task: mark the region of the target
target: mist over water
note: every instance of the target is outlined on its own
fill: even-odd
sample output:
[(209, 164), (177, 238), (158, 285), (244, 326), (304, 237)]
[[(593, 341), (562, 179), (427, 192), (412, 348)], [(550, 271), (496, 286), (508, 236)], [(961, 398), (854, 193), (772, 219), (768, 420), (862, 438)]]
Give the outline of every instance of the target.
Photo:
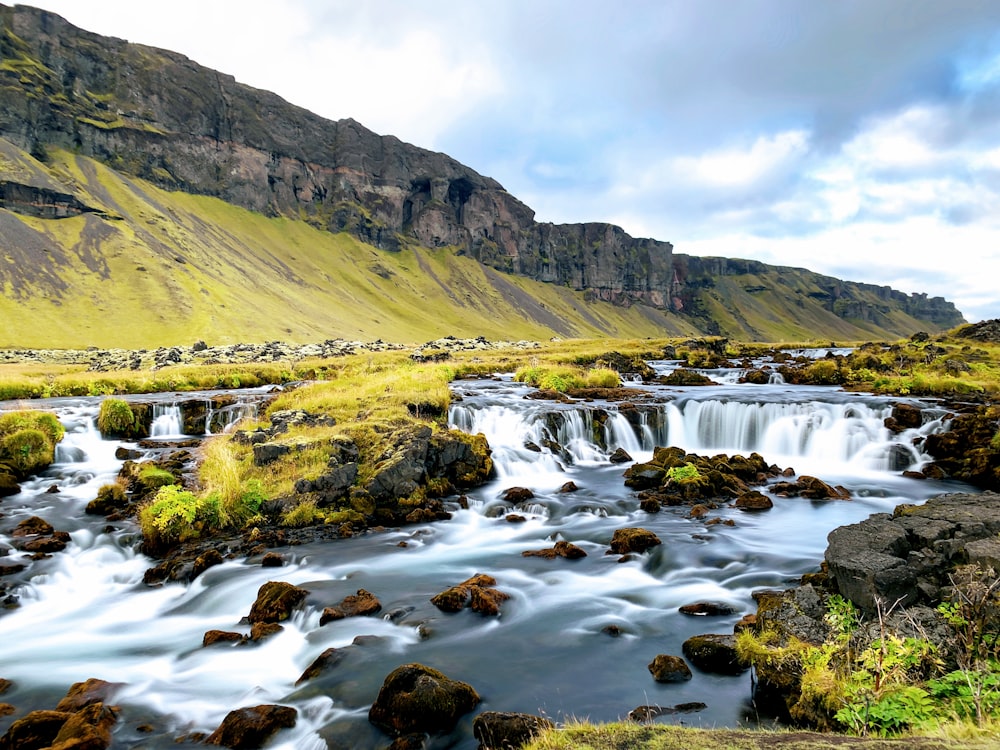
[[(0, 505), (0, 544), (8, 546), (10, 529), (32, 514), (73, 535), (67, 550), (31, 564), (15, 579), (20, 606), (0, 615), (0, 675), (17, 684), (3, 699), (25, 710), (53, 706), (72, 683), (94, 677), (124, 684), (114, 699), (123, 709), (115, 747), (174, 747), (177, 734), (212, 731), (232, 708), (280, 702), (300, 710), (297, 728), (279, 733), (269, 748), (385, 747), (390, 740), (367, 722), (367, 711), (386, 675), (401, 663), (420, 662), (472, 685), (484, 699), (478, 710), (540, 712), (557, 721), (573, 717), (602, 721), (620, 718), (639, 705), (704, 701), (705, 711), (660, 719), (702, 726), (734, 726), (754, 722), (749, 676), (723, 677), (699, 672), (686, 684), (654, 683), (645, 666), (659, 653), (680, 654), (683, 640), (698, 633), (728, 633), (742, 614), (754, 611), (753, 590), (790, 585), (821, 562), (829, 530), (895, 506), (966, 486), (909, 479), (899, 473), (926, 460), (913, 441), (945, 426), (933, 409), (920, 429), (893, 436), (882, 424), (894, 400), (817, 387), (722, 384), (695, 390), (636, 385), (636, 409), (601, 401), (567, 404), (524, 399), (529, 388), (505, 379), (457, 382), (449, 419), (458, 428), (487, 435), (498, 478), (468, 495), (468, 510), (455, 505), (453, 520), (372, 533), (357, 538), (277, 549), (288, 561), (283, 568), (261, 568), (258, 559), (225, 561), (187, 585), (145, 586), (142, 573), (156, 562), (137, 552), (137, 529), (83, 514), (100, 485), (113, 482), (121, 463), (114, 455), (117, 442), (102, 440), (93, 426), (100, 400), (82, 399), (37, 405), (55, 409), (68, 430), (53, 467)], [(734, 520), (733, 527), (686, 518), (685, 507), (647, 515), (621, 478), (626, 465), (608, 461), (617, 447), (641, 462), (667, 444), (705, 454), (758, 452), (769, 462), (849, 488), (852, 501), (813, 502), (796, 498), (774, 498), (774, 509), (756, 515), (724, 507), (710, 515)], [(306, 605), (277, 635), (254, 645), (201, 647), (207, 629), (249, 631), (242, 622), (263, 582), (284, 580), (310, 590)], [(491, 574), (510, 596), (497, 619), (470, 613), (444, 614), (429, 603), (433, 595), (477, 573)], [(655, 532), (664, 544), (625, 563), (605, 552), (615, 528), (638, 525)], [(364, 587), (384, 605), (378, 617), (352, 618), (318, 626), (322, 610)], [(305, 667), (330, 646), (344, 650), (344, 660), (316, 679), (295, 686)], [(521, 552), (549, 547), (564, 538), (588, 552), (582, 560), (524, 558)], [(678, 606), (699, 601), (724, 602), (739, 612), (732, 617), (694, 618), (678, 614)], [(472, 714), (432, 747), (474, 748)], [(511, 485), (531, 488), (535, 498), (514, 508), (500, 498)], [(165, 436), (180, 434), (167, 397), (156, 421)], [(23, 561), (24, 554), (11, 549), (6, 562)], [(602, 631), (613, 624), (623, 633), (615, 639)], [(152, 722), (153, 733), (138, 733), (137, 726)], [(506, 520), (512, 512), (527, 519), (519, 524)], [(580, 490), (559, 492), (571, 480)]]

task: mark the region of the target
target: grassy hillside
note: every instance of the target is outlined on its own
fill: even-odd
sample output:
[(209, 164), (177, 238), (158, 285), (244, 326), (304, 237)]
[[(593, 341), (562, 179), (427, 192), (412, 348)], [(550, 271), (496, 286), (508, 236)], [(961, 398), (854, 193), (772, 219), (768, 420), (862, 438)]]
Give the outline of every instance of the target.
[(398, 253), (379, 251), (345, 234), (330, 234), (301, 221), (265, 217), (212, 198), (166, 191), (120, 174), (92, 160), (62, 152), (53, 153), (45, 166), (5, 143), (0, 177), (64, 190), (112, 218), (89, 214), (63, 219), (42, 219), (0, 209), (3, 298), (0, 302), (0, 347), (144, 347), (206, 341), (212, 344), (263, 340), (312, 341), (334, 338), (418, 342), (446, 335), (516, 338), (646, 336), (693, 333), (697, 329), (680, 317), (586, 301), (582, 293), (498, 273), (447, 249), (408, 248)]
[(896, 338), (928, 326), (897, 311), (884, 326), (836, 317), (810, 294), (811, 274), (802, 270), (800, 279), (776, 269), (769, 275), (719, 277), (711, 288), (701, 291), (699, 315), (678, 315), (638, 305), (625, 308), (589, 299), (585, 293), (496, 271), (447, 248), (433, 250), (410, 244), (398, 253), (378, 250), (347, 234), (331, 234), (303, 221), (254, 213), (214, 198), (164, 190), (83, 156), (52, 150), (44, 163), (0, 139), (0, 180), (69, 195), (95, 211), (67, 218), (40, 218), (0, 207), (0, 287), (0, 347), (68, 348), (103, 347), (139, 348), (187, 344), (200, 339), (210, 344), (280, 340), (296, 343), (338, 338), (416, 343), (448, 335), (497, 339), (598, 338), (645, 338), (717, 332), (743, 339), (776, 340)]

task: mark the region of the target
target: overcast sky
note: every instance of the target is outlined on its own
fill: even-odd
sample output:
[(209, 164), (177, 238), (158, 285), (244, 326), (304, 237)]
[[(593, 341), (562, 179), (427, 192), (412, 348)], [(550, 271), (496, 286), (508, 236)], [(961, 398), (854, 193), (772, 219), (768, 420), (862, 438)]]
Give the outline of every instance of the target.
[(331, 119), (354, 118), (372, 130), (450, 155), (493, 179), (534, 209), (540, 222), (610, 221), (634, 235), (671, 241), (679, 253), (751, 258), (949, 299), (971, 320), (1000, 317), (1000, 3), (996, 0), (571, 0), (406, 0), (174, 0), (162, 4), (123, 0), (39, 0), (31, 4), (53, 10), (84, 29), (173, 50)]

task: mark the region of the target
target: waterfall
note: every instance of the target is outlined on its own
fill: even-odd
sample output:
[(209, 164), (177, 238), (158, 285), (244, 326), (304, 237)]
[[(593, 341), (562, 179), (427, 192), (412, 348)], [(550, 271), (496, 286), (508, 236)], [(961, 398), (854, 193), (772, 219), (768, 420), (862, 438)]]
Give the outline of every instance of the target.
[(154, 438), (167, 438), (183, 436), (183, 419), (180, 407), (177, 403), (169, 404), (155, 403), (153, 407), (153, 419), (150, 430), (150, 436)]
[(211, 435), (225, 433), (233, 429), (236, 424), (245, 419), (257, 419), (259, 404), (258, 400), (239, 399), (234, 403), (218, 407), (210, 400), (206, 402), (205, 410), (206, 414), (204, 434)]
[[(849, 464), (872, 471), (899, 471), (928, 460), (915, 446), (920, 437), (942, 428), (941, 418), (932, 419), (919, 428), (894, 435), (883, 424), (893, 409), (887, 401), (859, 395), (838, 393), (832, 400), (771, 401), (683, 396), (675, 401), (638, 407), (638, 419), (629, 419), (611, 403), (599, 409), (591, 405), (550, 404), (548, 409), (495, 399), (485, 403), (464, 402), (451, 406), (450, 423), (466, 432), (485, 434), (494, 452), (494, 461), (501, 476), (521, 471), (517, 464), (527, 461), (535, 464), (561, 460), (571, 463), (605, 461), (612, 450), (622, 448), (638, 460), (658, 446), (677, 446), (694, 453), (761, 453), (767, 461), (825, 465), (836, 469)], [(541, 448), (541, 454), (525, 449), (528, 444)]]

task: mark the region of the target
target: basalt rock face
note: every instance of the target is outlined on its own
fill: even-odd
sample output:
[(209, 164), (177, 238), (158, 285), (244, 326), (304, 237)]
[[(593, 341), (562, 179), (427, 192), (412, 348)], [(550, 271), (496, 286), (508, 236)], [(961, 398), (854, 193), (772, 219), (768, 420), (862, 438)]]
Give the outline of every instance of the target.
[[(633, 238), (618, 227), (604, 223), (558, 225), (535, 222), (534, 212), (494, 181), (448, 157), (372, 132), (353, 120), (328, 121), (267, 92), (238, 83), (234, 77), (205, 68), (179, 54), (81, 31), (56, 15), (27, 6), (0, 7), (0, 136), (42, 162), (53, 146), (99, 160), (123, 174), (139, 177), (167, 189), (212, 196), (266, 215), (292, 217), (332, 232), (345, 231), (382, 250), (395, 251), (405, 246), (451, 247), (493, 269), (585, 292), (589, 298), (623, 306), (636, 304), (684, 315), (699, 331), (765, 340), (776, 335), (767, 322), (779, 319), (801, 321), (804, 335), (823, 329), (853, 339), (875, 330), (907, 335), (919, 329), (936, 330), (963, 323), (962, 315), (947, 301), (808, 274), (807, 280), (791, 288), (782, 269), (753, 262), (675, 256), (670, 242)], [(104, 206), (93, 206), (53, 187), (13, 175), (0, 192), (0, 207), (57, 218), (87, 212), (114, 219), (118, 210), (111, 195), (101, 196)], [(711, 293), (717, 279), (739, 273), (735, 288), (720, 283), (716, 299)], [(803, 317), (802, 303), (823, 313)], [(742, 313), (761, 304), (752, 316)]]
[(346, 230), (380, 249), (397, 250), (406, 241), (429, 247), (456, 246), (492, 268), (593, 292), (600, 299), (621, 304), (637, 301), (656, 307), (667, 307), (672, 273), (670, 243), (635, 239), (609, 224), (552, 225), (535, 223), (534, 212), (492, 180), (448, 157), (372, 132), (353, 120), (330, 121), (292, 105), (276, 95), (240, 84), (232, 77), (203, 67), (181, 55), (82, 31), (54, 14), (24, 6), (0, 7), (0, 53), (12, 63), (0, 71), (0, 135), (41, 156), (49, 145), (70, 149), (167, 188), (215, 196), (249, 209), (273, 215), (305, 216), (312, 223), (332, 231)]

